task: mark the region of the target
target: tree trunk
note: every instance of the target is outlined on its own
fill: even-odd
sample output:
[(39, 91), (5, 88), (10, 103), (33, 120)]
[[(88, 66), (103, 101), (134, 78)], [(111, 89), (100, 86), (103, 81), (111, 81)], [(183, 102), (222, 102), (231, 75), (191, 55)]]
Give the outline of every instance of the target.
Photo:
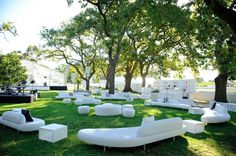
[(227, 75), (219, 74), (215, 79), (215, 101), (220, 102), (228, 102), (227, 97), (227, 81), (228, 77)]
[(142, 87), (144, 88), (146, 84), (146, 75), (145, 74), (141, 74), (142, 82)]
[(90, 79), (86, 79), (85, 82), (86, 80), (86, 90), (89, 91), (90, 83)]
[(129, 75), (126, 75), (125, 80), (125, 85), (123, 91), (124, 92), (132, 92), (133, 91), (131, 87), (131, 85), (132, 77), (133, 77), (130, 73)]
[(105, 89), (109, 89), (109, 83), (108, 79), (106, 80)]
[(110, 65), (109, 68), (109, 78), (108, 76), (109, 80), (109, 94), (114, 94), (115, 86), (115, 70), (116, 64), (114, 64), (114, 61), (110, 61), (109, 64)]

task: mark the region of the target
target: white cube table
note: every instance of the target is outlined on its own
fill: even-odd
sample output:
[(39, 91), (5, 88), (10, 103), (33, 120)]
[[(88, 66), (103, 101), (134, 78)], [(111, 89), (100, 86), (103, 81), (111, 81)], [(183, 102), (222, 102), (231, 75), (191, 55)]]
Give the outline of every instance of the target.
[(204, 112), (205, 111), (201, 108), (197, 107), (190, 107), (188, 111), (190, 114), (203, 114)]
[(67, 126), (65, 125), (58, 124), (52, 123), (54, 124), (44, 125), (46, 126), (41, 126), (39, 129), (39, 139), (41, 140), (50, 141), (48, 142), (53, 142), (53, 143), (62, 139), (66, 138), (67, 136)]
[(199, 133), (205, 132), (204, 131), (204, 122), (202, 122), (194, 120), (183, 120), (183, 124), (185, 127), (186, 131), (194, 134)]

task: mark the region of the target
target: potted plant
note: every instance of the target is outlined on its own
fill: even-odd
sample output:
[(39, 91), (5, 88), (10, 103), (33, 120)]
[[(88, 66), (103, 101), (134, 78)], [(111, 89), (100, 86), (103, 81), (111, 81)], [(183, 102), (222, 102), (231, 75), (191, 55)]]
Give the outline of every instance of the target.
[(160, 89), (153, 89), (151, 92), (151, 100), (153, 101), (157, 99), (158, 99), (160, 91), (158, 90)]

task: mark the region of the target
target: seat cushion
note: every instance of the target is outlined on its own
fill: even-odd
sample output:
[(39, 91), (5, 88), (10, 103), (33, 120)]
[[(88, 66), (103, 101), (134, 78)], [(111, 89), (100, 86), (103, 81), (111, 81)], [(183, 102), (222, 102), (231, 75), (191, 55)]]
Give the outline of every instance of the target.
[(178, 117), (174, 118), (168, 119), (154, 121), (150, 123), (140, 126), (140, 127), (137, 132), (137, 136), (142, 137), (153, 135), (164, 132), (169, 131), (180, 129), (182, 128), (183, 124), (182, 119)]
[(156, 119), (155, 118), (154, 116), (150, 116), (148, 117), (144, 117), (142, 120), (142, 121), (141, 125), (144, 125), (152, 122)]
[(2, 119), (16, 124), (25, 124), (26, 122), (25, 116), (19, 112), (7, 111), (2, 114)]

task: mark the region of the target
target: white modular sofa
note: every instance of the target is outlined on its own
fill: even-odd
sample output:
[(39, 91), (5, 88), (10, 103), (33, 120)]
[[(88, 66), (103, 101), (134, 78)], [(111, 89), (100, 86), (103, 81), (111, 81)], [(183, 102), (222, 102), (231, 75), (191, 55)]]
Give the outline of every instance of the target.
[(0, 123), (6, 126), (16, 129), (17, 131), (21, 131), (25, 132), (36, 131), (40, 129), (38, 128), (45, 125), (45, 121), (41, 119), (33, 117), (33, 121), (31, 122), (26, 122), (25, 116), (19, 111), (5, 111), (0, 118)]
[(185, 109), (189, 110), (187, 109), (191, 108), (191, 106), (194, 106), (194, 101), (189, 99), (168, 99), (167, 103), (164, 102), (164, 98), (158, 98), (157, 100), (153, 101), (146, 102), (144, 103), (149, 103), (149, 105), (154, 106), (170, 107), (175, 108)]
[(104, 146), (104, 151), (106, 146), (107, 147), (120, 147), (118, 148), (127, 147), (134, 147), (144, 145), (158, 141), (181, 135), (185, 133), (185, 130), (183, 126), (183, 122), (181, 118), (177, 117), (175, 118), (165, 119), (161, 120), (153, 121), (142, 125), (138, 127), (120, 128), (109, 128), (89, 129), (85, 129), (79, 130), (78, 134), (78, 138), (83, 141), (89, 144)]
[(97, 104), (95, 105), (101, 104), (101, 100), (100, 99), (96, 99), (92, 97), (79, 97), (73, 102), (77, 105), (88, 104)]
[(227, 110), (227, 108), (219, 104), (216, 104), (215, 108), (212, 110), (209, 108), (204, 108), (204, 113), (201, 117), (201, 121), (207, 123), (221, 123), (226, 122), (230, 120), (230, 116)]

